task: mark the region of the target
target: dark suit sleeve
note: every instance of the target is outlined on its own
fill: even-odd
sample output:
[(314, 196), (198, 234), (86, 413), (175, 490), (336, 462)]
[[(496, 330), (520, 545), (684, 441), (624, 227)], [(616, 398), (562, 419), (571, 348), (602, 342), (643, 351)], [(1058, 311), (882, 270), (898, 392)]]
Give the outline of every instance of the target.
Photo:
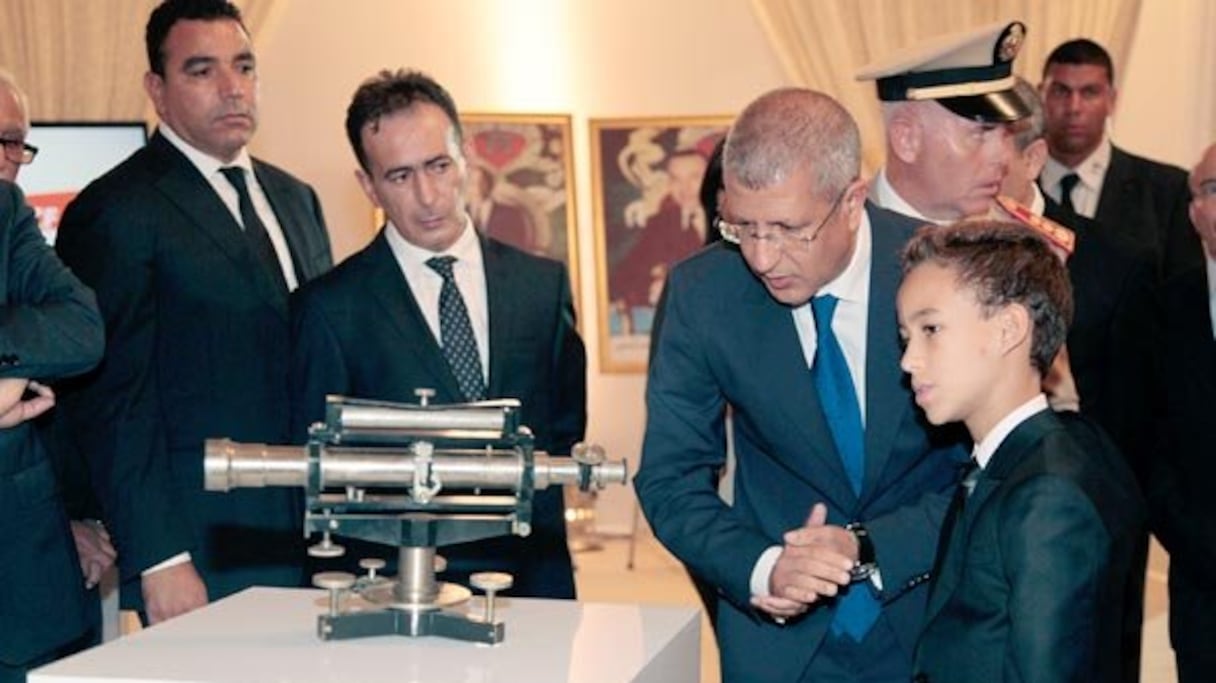
[(1109, 368), (1107, 414), (1098, 416), (1127, 460), (1141, 485), (1148, 481), (1150, 465), (1148, 461), (1153, 448), (1154, 400), (1158, 393), (1152, 360), (1159, 342), (1159, 328), (1155, 304), (1156, 275), (1154, 265), (1145, 258), (1136, 258), (1129, 263), (1130, 271), (1124, 274), (1109, 332), (1109, 357), (1103, 367)]
[(333, 325), (312, 288), (306, 287), (294, 293), (291, 303), (292, 351), (289, 368), (289, 380), (291, 403), (291, 437), (295, 443), (307, 442), (309, 424), (324, 419), (325, 397), (329, 394), (347, 394), (350, 384), (341, 345), (335, 334)]
[(4, 194), (3, 203), (9, 228), (5, 230), (4, 237), (7, 241), (7, 297), (0, 309), (0, 378), (47, 379), (71, 376), (87, 371), (101, 360), (104, 342), (102, 323), (93, 294), (59, 261), (39, 231), (33, 213), (16, 187), (6, 183), (0, 189)]
[(742, 609), (749, 609), (750, 577), (756, 561), (767, 547), (780, 544), (780, 540), (767, 538), (760, 530), (748, 524), (720, 499), (715, 488), (716, 474), (725, 460), (724, 413), (725, 401), (701, 343), (706, 331), (698, 329), (691, 299), (683, 289), (682, 271), (675, 271), (664, 289), (651, 342), (658, 345), (652, 356), (646, 392), (648, 414), (641, 464), (634, 483), (643, 511), (660, 541), (695, 572), (717, 587)]
[(100, 368), (60, 405), (78, 441), (87, 452), (92, 479), (117, 548), (123, 581), (136, 576), (143, 570), (193, 547), (194, 540), (174, 496), (156, 372), (155, 341), (157, 336), (155, 226), (147, 211), (116, 201), (97, 206), (98, 197), (80, 197), (65, 211), (56, 247), (63, 261), (96, 293), (106, 328), (107, 355)]
[(1101, 613), (1099, 601), (1110, 552), (1110, 538), (1097, 511), (1090, 500), (1075, 483), (1057, 476), (1040, 476), (1024, 481), (1003, 502), (999, 534), (999, 550), (1004, 573), (1012, 585), (1009, 600), (1010, 640), (1006, 644), (1002, 680), (1032, 680), (1040, 683), (1085, 681), (1094, 668), (1096, 634), (1100, 631), (1094, 616)]
[(553, 366), (550, 373), (553, 378), (553, 415), (549, 430), (549, 450), (556, 454), (568, 454), (573, 445), (584, 438), (587, 418), (586, 407), (586, 354), (584, 345), (578, 331), (567, 271), (564, 267), (559, 270), (557, 287), (560, 291), (555, 312), (557, 317), (553, 345)]

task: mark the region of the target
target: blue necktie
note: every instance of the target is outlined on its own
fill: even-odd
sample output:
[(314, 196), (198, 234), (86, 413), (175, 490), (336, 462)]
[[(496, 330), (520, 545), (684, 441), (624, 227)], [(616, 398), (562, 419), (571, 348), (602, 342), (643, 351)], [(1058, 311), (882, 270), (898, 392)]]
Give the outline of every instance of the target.
[[(817, 333), (817, 347), (811, 371), (812, 378), (834, 442), (841, 457), (845, 471), (855, 494), (860, 495), (864, 473), (864, 431), (854, 384), (842, 349), (831, 325), (838, 299), (830, 294), (812, 298), (811, 307)], [(857, 642), (861, 642), (877, 620), (881, 609), (873, 594), (864, 581), (846, 588), (838, 599), (832, 625), (833, 633), (847, 635)]]
[(466, 306), (454, 279), (453, 264), (457, 259), (452, 256), (439, 256), (428, 259), (425, 263), (440, 275), (443, 281), (439, 302), (441, 346), (466, 401), (479, 401), (486, 397), (486, 389), (478, 349)]

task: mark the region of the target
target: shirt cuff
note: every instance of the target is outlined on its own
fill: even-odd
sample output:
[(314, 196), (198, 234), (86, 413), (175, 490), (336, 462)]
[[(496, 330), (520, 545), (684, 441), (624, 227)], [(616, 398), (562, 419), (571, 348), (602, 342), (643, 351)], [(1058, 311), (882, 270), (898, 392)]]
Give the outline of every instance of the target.
[(153, 573), (179, 565), (193, 561), (189, 552), (182, 552), (146, 569), (141, 572), (141, 577), (147, 576)]
[(766, 597), (771, 595), (769, 590), (771, 575), (782, 550), (782, 546), (770, 546), (761, 555), (756, 562), (750, 578), (750, 590), (752, 595), (758, 597)]

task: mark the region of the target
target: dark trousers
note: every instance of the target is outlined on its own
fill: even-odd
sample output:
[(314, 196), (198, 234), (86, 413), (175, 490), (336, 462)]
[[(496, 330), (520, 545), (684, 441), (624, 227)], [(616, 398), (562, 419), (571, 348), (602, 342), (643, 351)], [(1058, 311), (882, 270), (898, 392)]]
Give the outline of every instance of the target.
[(27, 679), (26, 675), (28, 671), (45, 665), (54, 661), (96, 645), (100, 642), (100, 630), (91, 629), (80, 637), (64, 645), (54, 649), (34, 659), (19, 666), (11, 666), (0, 662), (0, 683), (25, 683)]

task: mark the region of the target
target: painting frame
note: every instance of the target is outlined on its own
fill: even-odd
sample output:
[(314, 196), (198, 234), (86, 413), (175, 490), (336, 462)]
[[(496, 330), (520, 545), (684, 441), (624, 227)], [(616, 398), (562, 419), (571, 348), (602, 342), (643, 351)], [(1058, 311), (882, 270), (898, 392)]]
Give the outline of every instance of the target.
[(725, 135), (734, 117), (725, 115), (589, 118), (591, 152), (599, 360), (601, 372), (608, 374), (644, 374), (648, 365), (651, 324), (668, 267), (703, 247), (709, 227), (699, 201), (699, 186), (714, 144)]

